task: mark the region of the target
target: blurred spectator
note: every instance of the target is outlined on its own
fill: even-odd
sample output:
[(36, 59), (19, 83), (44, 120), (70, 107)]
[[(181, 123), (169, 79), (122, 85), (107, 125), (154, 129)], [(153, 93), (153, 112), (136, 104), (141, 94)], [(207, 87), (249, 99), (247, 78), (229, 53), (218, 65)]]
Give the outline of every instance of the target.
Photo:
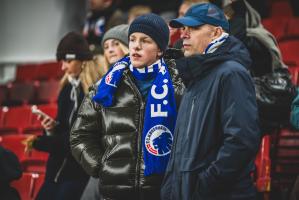
[(299, 1), (297, 0), (290, 0), (291, 8), (293, 9), (293, 13), (295, 16), (299, 16)]
[(182, 1), (183, 0), (162, 0), (164, 1), (158, 0), (141, 0), (143, 1), (137, 0), (131, 0), (127, 1), (123, 0), (120, 3), (120, 7), (123, 11), (127, 11), (132, 7), (136, 5), (144, 5), (149, 6), (154, 13), (160, 14), (164, 12), (170, 12), (168, 11), (176, 12), (177, 8), (178, 8)]
[(128, 12), (128, 24), (129, 24), (137, 17), (144, 14), (151, 13), (151, 8), (149, 6), (141, 5), (138, 5), (131, 7), (129, 11)]
[[(182, 41), (180, 38), (180, 29), (174, 28), (173, 28), (169, 26), (170, 32), (170, 42), (169, 46), (172, 47), (176, 47), (174, 48), (181, 49), (182, 47)], [(184, 16), (188, 9), (193, 5), (197, 3), (205, 3), (210, 1), (208, 0), (183, 0), (183, 1), (179, 7), (178, 13), (178, 17), (180, 17)]]
[(16, 180), (20, 178), (22, 174), (22, 171), (21, 166), (18, 159), (16, 155), (10, 151), (5, 149), (1, 146), (0, 147), (0, 199), (3, 200), (20, 200), (20, 197), (18, 193), (14, 188), (10, 187), (10, 182), (14, 180)]
[(89, 0), (89, 5), (90, 11), (87, 16), (84, 27), (83, 32), (83, 34), (87, 39), (90, 45), (91, 50), (96, 52), (97, 53), (102, 52), (102, 49), (100, 45), (104, 32), (105, 32), (110, 29), (110, 28), (120, 24), (126, 23), (127, 20), (122, 11), (117, 8), (117, 1), (115, 0)]
[[(252, 7), (258, 12), (260, 16), (264, 17), (268, 17), (270, 12), (270, 8), (267, 0), (251, 0), (247, 2), (252, 6), (250, 7)], [(237, 0), (210, 0), (210, 2), (215, 4), (219, 7), (222, 8), (226, 6)]]
[(122, 25), (119, 25), (114, 27), (105, 33), (101, 44), (102, 44), (104, 51), (105, 63), (106, 61), (105, 66), (107, 66), (107, 71), (109, 67), (115, 63), (120, 59), (129, 53), (128, 46), (128, 31), (129, 25), (125, 24)]
[(208, 0), (184, 0), (180, 6), (179, 8), (178, 17), (180, 17), (184, 16), (188, 9), (193, 5), (199, 3), (206, 3), (210, 1)]
[(88, 92), (88, 88), (97, 80), (98, 76), (96, 69), (97, 65), (93, 60), (93, 57), (87, 42), (81, 34), (73, 32), (71, 32), (64, 36), (58, 45), (56, 55), (58, 61), (62, 60), (62, 68), (65, 72), (65, 76), (61, 79), (61, 90), (58, 99), (58, 112), (56, 120), (49, 117), (44, 117), (40, 116), (41, 123), (45, 130), (44, 135), (31, 138), (31, 140), (28, 140), (28, 144), (32, 143), (32, 147), (38, 150), (48, 152), (49, 156), (46, 168), (46, 172), (45, 181), (40, 190), (37, 196), (37, 200), (74, 200), (79, 199), (88, 180), (88, 176), (81, 167), (74, 159), (70, 152), (69, 137), (70, 129), (77, 114), (77, 111), (83, 99), (84, 95)]
[(274, 36), (262, 26), (260, 17), (256, 10), (255, 10), (248, 4), (246, 0), (235, 0), (225, 6), (224, 11), (229, 20), (230, 26), (230, 33), (236, 37), (244, 43), (248, 49), (252, 60), (252, 64), (250, 70), (254, 76), (261, 76), (271, 72), (275, 69), (280, 68), (286, 67), (282, 61), (280, 52), (278, 48), (276, 40)]
[[(124, 24), (123, 25), (119, 25), (112, 28), (105, 33), (103, 37), (102, 44), (104, 51), (104, 61), (101, 66), (101, 68), (105, 69), (105, 72), (107, 72), (109, 66), (110, 66), (122, 58), (127, 54), (129, 53), (128, 46), (128, 30), (129, 26)], [(81, 200), (97, 200), (101, 199), (101, 198), (98, 186), (99, 186), (99, 180), (98, 178), (90, 177), (90, 178), (86, 187), (82, 195)]]

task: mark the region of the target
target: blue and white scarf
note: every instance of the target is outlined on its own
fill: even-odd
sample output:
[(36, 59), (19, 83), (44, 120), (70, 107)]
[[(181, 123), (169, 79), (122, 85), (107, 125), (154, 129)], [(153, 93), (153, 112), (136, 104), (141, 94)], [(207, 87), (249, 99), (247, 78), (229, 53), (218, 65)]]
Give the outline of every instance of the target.
[(104, 107), (109, 107), (113, 105), (113, 96), (122, 77), (123, 71), (128, 67), (136, 79), (143, 80), (150, 78), (155, 77), (147, 98), (145, 110), (144, 124), (142, 134), (142, 140), (143, 156), (145, 167), (144, 175), (148, 176), (152, 174), (164, 174), (169, 159), (173, 138), (173, 134), (177, 115), (174, 94), (174, 90), (170, 74), (162, 58), (150, 66), (140, 69), (133, 67), (130, 61), (129, 57), (125, 57), (111, 67), (102, 80), (98, 87), (97, 93), (93, 98), (94, 101), (100, 104)]
[(207, 54), (215, 52), (219, 47), (220, 45), (224, 43), (229, 36), (229, 34), (224, 32), (223, 31), (222, 35), (214, 40), (208, 45), (203, 54)]

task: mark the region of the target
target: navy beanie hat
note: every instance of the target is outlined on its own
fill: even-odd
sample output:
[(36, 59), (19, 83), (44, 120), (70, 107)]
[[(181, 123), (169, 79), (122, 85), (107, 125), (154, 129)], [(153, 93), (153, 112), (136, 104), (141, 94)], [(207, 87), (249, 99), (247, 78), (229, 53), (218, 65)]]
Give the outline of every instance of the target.
[(156, 43), (163, 53), (166, 49), (168, 45), (169, 39), (169, 30), (168, 26), (164, 20), (158, 15), (151, 13), (148, 14), (142, 15), (136, 18), (135, 19), (131, 24), (129, 28), (129, 37), (132, 33), (136, 32), (140, 32), (145, 34), (151, 37)]

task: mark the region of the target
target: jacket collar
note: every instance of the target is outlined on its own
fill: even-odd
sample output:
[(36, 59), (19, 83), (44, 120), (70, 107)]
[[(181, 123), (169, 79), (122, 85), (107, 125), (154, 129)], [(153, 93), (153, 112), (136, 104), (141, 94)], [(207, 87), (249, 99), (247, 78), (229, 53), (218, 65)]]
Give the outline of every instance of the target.
[(181, 58), (176, 60), (177, 69), (186, 86), (188, 86), (192, 81), (201, 79), (211, 72), (211, 70), (218, 66), (222, 63), (229, 60), (233, 60), (241, 64), (244, 68), (249, 68), (251, 61), (249, 54), (245, 46), (237, 39), (230, 35), (225, 42), (213, 53), (201, 55), (200, 54), (188, 57)]

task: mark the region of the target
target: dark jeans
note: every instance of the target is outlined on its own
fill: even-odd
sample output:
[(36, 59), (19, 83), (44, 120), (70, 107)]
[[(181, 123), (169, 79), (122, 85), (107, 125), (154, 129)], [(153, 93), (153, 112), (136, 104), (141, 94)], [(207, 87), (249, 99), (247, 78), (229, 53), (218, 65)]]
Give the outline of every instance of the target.
[(86, 181), (64, 181), (60, 183), (48, 182), (44, 182), (37, 196), (36, 200), (79, 200), (86, 185)]

